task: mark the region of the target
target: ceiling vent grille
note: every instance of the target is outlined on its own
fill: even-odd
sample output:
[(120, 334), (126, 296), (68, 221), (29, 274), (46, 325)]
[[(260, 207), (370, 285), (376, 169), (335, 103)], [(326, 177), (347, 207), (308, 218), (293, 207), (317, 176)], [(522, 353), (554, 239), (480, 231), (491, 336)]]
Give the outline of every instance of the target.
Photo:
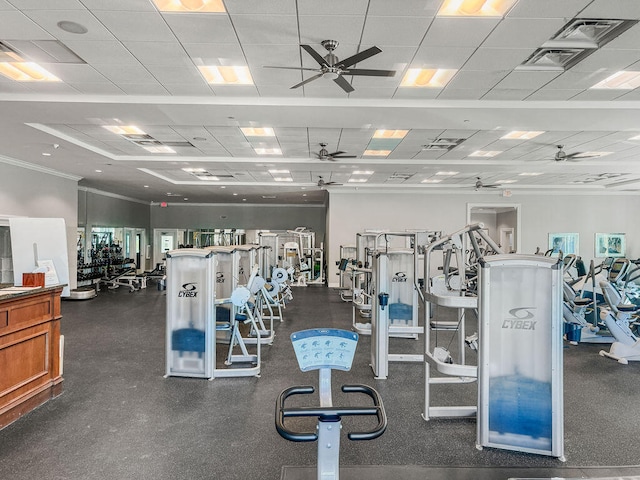
[(573, 19), (568, 23), (524, 61), (515, 70), (566, 71), (637, 23), (637, 20), (595, 19)]
[(431, 142), (422, 146), (422, 150), (443, 150), (447, 151), (451, 150), (463, 142), (466, 139), (444, 138), (438, 138)]
[(56, 40), (37, 40), (31, 41), (15, 40), (9, 41), (0, 41), (0, 61), (31, 61), (39, 63), (64, 64), (84, 64), (86, 62), (72, 51), (64, 44)]

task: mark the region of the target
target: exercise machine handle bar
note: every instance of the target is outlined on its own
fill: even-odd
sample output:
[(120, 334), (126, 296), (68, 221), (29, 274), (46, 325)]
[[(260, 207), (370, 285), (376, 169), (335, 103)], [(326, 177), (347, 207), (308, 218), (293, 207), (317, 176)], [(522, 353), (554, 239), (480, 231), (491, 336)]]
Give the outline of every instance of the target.
[(303, 394), (311, 394), (315, 392), (315, 388), (311, 386), (296, 386), (285, 389), (279, 396), (276, 406), (275, 424), (277, 432), (285, 439), (296, 442), (308, 442), (317, 441), (318, 435), (314, 432), (294, 432), (285, 427), (283, 419), (291, 417), (318, 417), (319, 421), (330, 422), (339, 422), (342, 416), (377, 416), (378, 423), (373, 430), (366, 432), (353, 432), (348, 434), (349, 440), (372, 440), (382, 435), (387, 427), (387, 418), (381, 398), (376, 390), (366, 385), (343, 385), (341, 388), (344, 393), (364, 393), (373, 399), (373, 406), (365, 407), (309, 407), (285, 408), (285, 401), (289, 396)]

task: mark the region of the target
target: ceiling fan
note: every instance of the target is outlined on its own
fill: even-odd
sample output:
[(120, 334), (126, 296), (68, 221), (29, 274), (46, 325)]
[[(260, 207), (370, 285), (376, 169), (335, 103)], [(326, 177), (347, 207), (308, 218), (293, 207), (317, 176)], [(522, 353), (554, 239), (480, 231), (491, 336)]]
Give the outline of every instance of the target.
[(377, 76), (392, 77), (397, 73), (393, 70), (352, 69), (348, 68), (383, 51), (375, 46), (371, 47), (345, 59), (341, 60), (332, 52), (338, 47), (338, 42), (334, 40), (324, 40), (320, 43), (329, 53), (323, 57), (309, 45), (300, 45), (319, 65), (319, 68), (284, 67), (276, 66), (265, 66), (265, 68), (270, 68), (289, 69), (318, 72), (318, 73), (295, 85), (289, 88), (294, 89), (311, 82), (321, 77), (331, 79), (347, 93), (354, 91), (354, 87), (341, 75)]
[(591, 155), (580, 152), (575, 152), (568, 155), (563, 149), (565, 145), (556, 145), (557, 149), (553, 159), (557, 162), (566, 161), (572, 161), (576, 162), (586, 158), (591, 158), (600, 156), (599, 154), (595, 154)]
[(321, 188), (322, 188), (326, 186), (339, 186), (343, 184), (335, 182), (332, 181), (326, 182), (321, 175), (320, 177), (319, 175), (319, 181), (318, 179), (317, 186)]
[(475, 189), (476, 191), (485, 188), (499, 188), (503, 185), (499, 184), (484, 184), (481, 179), (480, 177), (476, 177)]
[(330, 153), (326, 150), (327, 143), (319, 143), (321, 148), (319, 152), (315, 153), (316, 157), (320, 160), (324, 160), (335, 161), (341, 158), (357, 158), (353, 155), (341, 155), (347, 152), (341, 151), (337, 151)]

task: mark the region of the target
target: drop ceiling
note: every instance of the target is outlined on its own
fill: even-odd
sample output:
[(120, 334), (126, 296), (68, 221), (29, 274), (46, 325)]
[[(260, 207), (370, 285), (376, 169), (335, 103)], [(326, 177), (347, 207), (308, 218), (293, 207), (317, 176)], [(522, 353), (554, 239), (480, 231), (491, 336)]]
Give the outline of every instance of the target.
[[(59, 78), (60, 82), (17, 82), (0, 75), (0, 161), (26, 165), (79, 178), (79, 186), (150, 202), (315, 204), (324, 202), (326, 189), (474, 193), (476, 180), (504, 187), (484, 192), (615, 192), (640, 190), (640, 127), (640, 89), (590, 89), (619, 70), (640, 71), (640, 3), (633, 0), (518, 0), (503, 18), (437, 16), (441, 0), (271, 0), (225, 0), (226, 13), (161, 13), (151, 0), (0, 0), (0, 41), (40, 59), (40, 64)], [(528, 69), (521, 66), (543, 46), (557, 48), (551, 39), (574, 19), (631, 20), (628, 28), (567, 68)], [(325, 56), (321, 41), (331, 39), (340, 42), (334, 53), (343, 59), (376, 45), (383, 51), (357, 64), (355, 68), (396, 70), (394, 77), (344, 76), (355, 89), (350, 94), (326, 77), (294, 89), (289, 88), (316, 74), (306, 70), (264, 68), (268, 66), (318, 68), (317, 62), (299, 45), (306, 44)], [(451, 81), (441, 89), (399, 86), (408, 68), (456, 69)], [(203, 65), (249, 67), (252, 85), (209, 85), (197, 67)], [(137, 126), (147, 137), (125, 138), (104, 128), (111, 125)], [(316, 157), (323, 142), (329, 152), (342, 151), (351, 157), (332, 161)], [(274, 136), (259, 137), (242, 134), (242, 127), (271, 128)], [(373, 138), (376, 130), (407, 130), (404, 138)], [(511, 131), (543, 131), (532, 139), (502, 139)], [(86, 33), (72, 33), (57, 26), (64, 21), (83, 26)], [(174, 153), (151, 153), (143, 146), (168, 146)], [(373, 147), (390, 151), (384, 156), (364, 155)], [(560, 144), (568, 159), (553, 160)], [(317, 185), (320, 178), (336, 184), (321, 189)], [(500, 152), (494, 156), (472, 156), (477, 152)], [(202, 179), (184, 169), (202, 169)], [(542, 60), (553, 63), (560, 55), (551, 54)], [(282, 153), (259, 155), (260, 148)]]

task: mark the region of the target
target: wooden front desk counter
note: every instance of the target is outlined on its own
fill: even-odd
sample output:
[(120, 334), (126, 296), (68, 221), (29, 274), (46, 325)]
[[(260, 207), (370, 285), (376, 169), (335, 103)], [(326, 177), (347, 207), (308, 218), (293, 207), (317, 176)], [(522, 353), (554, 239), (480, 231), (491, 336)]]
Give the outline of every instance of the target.
[(60, 368), (60, 297), (63, 286), (54, 286), (0, 296), (0, 428), (4, 427), (50, 399), (62, 393), (62, 378)]

